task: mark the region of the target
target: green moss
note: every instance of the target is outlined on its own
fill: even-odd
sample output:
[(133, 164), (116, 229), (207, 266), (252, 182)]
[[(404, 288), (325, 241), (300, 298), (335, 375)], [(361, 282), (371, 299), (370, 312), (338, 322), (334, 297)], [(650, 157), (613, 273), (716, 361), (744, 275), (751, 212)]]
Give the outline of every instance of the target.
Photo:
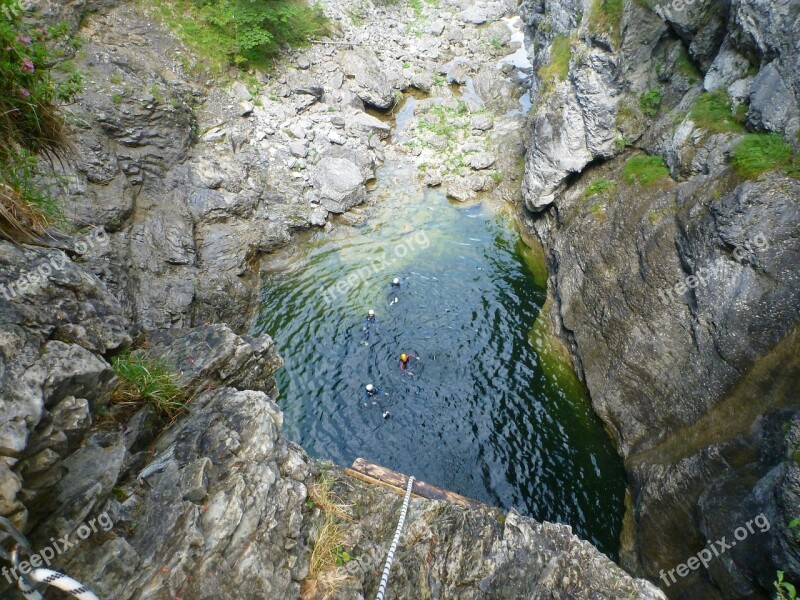
[(796, 176), (797, 170), (793, 168), (793, 153), (791, 145), (778, 134), (774, 133), (765, 134), (761, 133), (748, 134), (735, 148), (733, 156), (733, 167), (740, 176), (750, 179), (756, 177), (764, 172), (772, 170), (783, 170)]
[(615, 46), (619, 46), (621, 39), (621, 25), (624, 8), (623, 0), (592, 0), (589, 16), (589, 32), (599, 34), (605, 33), (610, 37)]
[(690, 117), (697, 126), (712, 133), (721, 133), (728, 132), (737, 133), (745, 131), (743, 125), (734, 115), (730, 101), (725, 91), (720, 90), (713, 92), (707, 92), (700, 95), (695, 101), (690, 112)]
[(650, 117), (654, 117), (658, 114), (663, 98), (663, 94), (660, 89), (654, 88), (642, 94), (640, 98), (640, 106), (645, 115)]
[(701, 74), (701, 73), (691, 60), (689, 55), (685, 48), (681, 48), (681, 52), (676, 62), (676, 71), (688, 78), (690, 85), (694, 85), (698, 80)]
[(639, 155), (631, 158), (627, 161), (623, 170), (623, 176), (628, 185), (637, 182), (645, 186), (652, 185), (669, 176), (669, 171), (663, 160), (660, 156), (646, 155)]
[(569, 63), (571, 55), (571, 42), (569, 38), (563, 35), (557, 35), (553, 41), (550, 50), (550, 63), (539, 68), (539, 76), (545, 89), (549, 89), (558, 82), (566, 79), (569, 71)]

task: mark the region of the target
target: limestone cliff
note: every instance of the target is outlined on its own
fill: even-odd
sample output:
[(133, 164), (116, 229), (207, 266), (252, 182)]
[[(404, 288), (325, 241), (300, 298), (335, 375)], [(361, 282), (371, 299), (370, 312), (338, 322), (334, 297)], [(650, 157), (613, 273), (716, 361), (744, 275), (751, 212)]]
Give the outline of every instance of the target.
[[(731, 166), (731, 158), (746, 132), (776, 132), (797, 150), (800, 121), (800, 52), (800, 13), (793, 2), (744, 0), (657, 4), (650, 2), (558, 2), (530, 0), (523, 3), (530, 57), (536, 69), (524, 189), (527, 218), (547, 248), (553, 304), (552, 317), (589, 388), (595, 408), (613, 434), (627, 466), (633, 497), (629, 544), (623, 562), (631, 571), (655, 580), (674, 598), (769, 597), (777, 569), (798, 580), (797, 544), (786, 526), (798, 513), (796, 442), (800, 268), (800, 180), (778, 169), (747, 181)], [(772, 526), (768, 534), (750, 535), (724, 556), (672, 580), (661, 576), (725, 535), (731, 540), (734, 531), (763, 511)], [(651, 183), (637, 178), (635, 157), (646, 154), (667, 165)], [(702, 109), (711, 97), (728, 111), (716, 123)]]
[[(0, 512), (26, 531), (37, 550), (64, 538), (72, 541), (53, 563), (93, 588), (102, 599), (222, 599), (324, 597), (329, 590), (308, 585), (327, 508), (308, 494), (324, 477), (347, 512), (338, 524), (357, 570), (333, 569), (338, 598), (362, 598), (374, 595), (399, 511), (400, 496), (347, 478), (337, 467), (316, 462), (282, 436), (274, 374), (282, 362), (270, 338), (242, 336), (257, 302), (258, 267), (265, 254), (289, 241), (294, 231), (326, 225), (329, 214), (345, 212), (362, 200), (375, 164), (382, 159), (389, 126), (365, 112), (365, 106), (389, 106), (405, 88), (431, 89), (431, 71), (469, 73), (469, 63), (449, 64), (455, 53), (473, 57), (489, 48), (477, 26), (489, 21), (501, 45), (511, 36), (500, 18), (514, 8), (512, 4), (450, 2), (444, 7), (422, 6), (430, 24), (410, 40), (395, 27), (412, 9), (332, 2), (324, 7), (336, 25), (350, 36), (352, 48), (320, 44), (291, 56), (274, 76), (258, 74), (252, 87), (210, 74), (155, 18), (150, 5), (121, 2), (42, 2), (31, 18), (68, 21), (87, 40), (74, 61), (86, 74), (87, 87), (70, 113), (76, 148), (56, 183), (76, 232), (45, 247), (0, 244)], [(632, 577), (562, 525), (543, 523), (488, 507), (471, 510), (414, 498), (390, 582), (391, 598), (664, 598), (652, 584)], [(130, 410), (109, 401), (117, 381), (110, 361), (131, 345), (144, 346), (167, 362), (193, 397), (189, 412), (170, 424), (148, 405)], [(477, 78), (486, 98), (502, 105), (518, 86), (499, 80), (494, 64)], [(485, 118), (465, 126), (473, 147), (493, 124)], [(497, 181), (475, 174), (463, 187), (467, 197)], [(518, 139), (517, 114), (504, 123), (506, 140)], [(400, 45), (402, 52), (372, 50), (387, 40)], [(401, 66), (407, 57), (422, 62), (422, 73)], [(102, 524), (83, 540), (80, 527), (89, 522)], [(490, 164), (485, 152), (473, 161), (476, 172)], [(16, 594), (0, 579), (3, 598)]]

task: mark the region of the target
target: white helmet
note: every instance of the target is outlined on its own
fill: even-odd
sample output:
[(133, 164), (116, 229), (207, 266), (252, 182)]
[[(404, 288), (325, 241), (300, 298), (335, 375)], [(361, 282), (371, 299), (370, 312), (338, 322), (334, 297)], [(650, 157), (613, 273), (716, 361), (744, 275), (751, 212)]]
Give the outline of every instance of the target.
[(375, 316), (375, 314), (374, 310), (370, 309), (368, 312), (368, 316), (373, 317), (371, 316)]
[(394, 278), (392, 283), (396, 285), (400, 283), (399, 278)]
[(374, 386), (371, 384), (367, 384), (366, 386), (366, 390), (367, 392), (371, 392), (374, 390)]

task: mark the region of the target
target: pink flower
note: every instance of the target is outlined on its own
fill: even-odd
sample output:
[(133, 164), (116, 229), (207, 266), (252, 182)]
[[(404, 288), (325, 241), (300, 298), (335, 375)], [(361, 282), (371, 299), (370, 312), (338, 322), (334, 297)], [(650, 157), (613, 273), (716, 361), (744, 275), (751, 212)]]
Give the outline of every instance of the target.
[(26, 58), (23, 58), (21, 69), (24, 71), (29, 72), (34, 72), (35, 68), (33, 63), (32, 62), (29, 58), (25, 57)]
[(16, 41), (23, 44), (28, 45), (31, 43), (31, 38), (23, 36), (17, 36)]
[(24, 88), (20, 88), (19, 91), (20, 95), (24, 98), (29, 98), (30, 96), (30, 91), (26, 88), (22, 87)]

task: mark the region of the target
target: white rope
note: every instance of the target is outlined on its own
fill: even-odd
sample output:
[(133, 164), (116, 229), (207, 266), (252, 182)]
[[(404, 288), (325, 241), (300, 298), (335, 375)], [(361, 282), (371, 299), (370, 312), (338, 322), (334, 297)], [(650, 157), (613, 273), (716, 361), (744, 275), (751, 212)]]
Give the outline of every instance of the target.
[(377, 595), (375, 600), (383, 600), (388, 581), (389, 575), (392, 565), (397, 545), (402, 532), (414, 482), (414, 476), (408, 478), (407, 488), (403, 503), (399, 520), (392, 543), (389, 550), (383, 572)]
[[(81, 583), (61, 573), (45, 568), (35, 568), (26, 576), (34, 581), (55, 587), (63, 591), (80, 600), (99, 600), (97, 596)], [(32, 587), (24, 577), (20, 575), (18, 581), (18, 587), (27, 600), (43, 600), (42, 596), (37, 590)]]

